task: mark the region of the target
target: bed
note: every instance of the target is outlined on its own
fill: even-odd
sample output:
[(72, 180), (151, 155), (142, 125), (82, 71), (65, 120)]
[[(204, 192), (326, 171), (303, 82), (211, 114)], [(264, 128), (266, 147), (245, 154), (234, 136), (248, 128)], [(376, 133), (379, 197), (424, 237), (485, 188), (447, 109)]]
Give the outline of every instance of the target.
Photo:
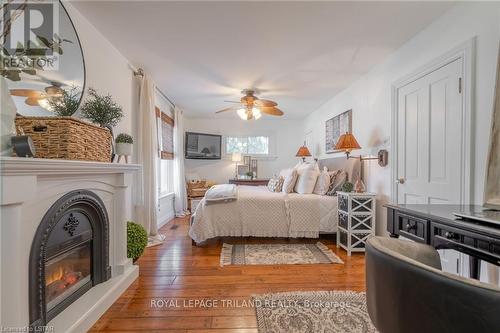
[[(191, 218), (189, 234), (195, 243), (200, 243), (211, 238), (228, 236), (233, 237), (263, 237), (318, 238), (320, 233), (336, 233), (338, 217), (337, 210), (337, 197), (312, 194), (282, 193), (271, 192), (264, 186), (241, 186), (237, 186), (237, 200), (229, 202), (217, 203), (207, 203), (204, 197)], [(319, 161), (320, 167), (326, 166), (331, 170), (342, 169), (347, 171), (349, 180), (356, 179), (359, 174), (359, 161), (354, 159), (348, 160), (344, 158), (333, 158)]]

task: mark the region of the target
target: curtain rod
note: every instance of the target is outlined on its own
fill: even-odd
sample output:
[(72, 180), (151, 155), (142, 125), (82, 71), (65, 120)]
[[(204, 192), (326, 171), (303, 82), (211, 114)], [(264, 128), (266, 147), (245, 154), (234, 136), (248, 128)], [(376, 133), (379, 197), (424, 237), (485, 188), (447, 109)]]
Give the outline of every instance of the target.
[[(132, 69), (134, 77), (135, 76), (139, 76), (143, 77), (144, 75), (144, 70), (141, 68), (135, 68), (131, 65), (129, 63), (129, 67)], [(172, 107), (175, 107), (175, 103), (163, 92), (155, 85), (155, 88), (158, 93), (171, 104)]]

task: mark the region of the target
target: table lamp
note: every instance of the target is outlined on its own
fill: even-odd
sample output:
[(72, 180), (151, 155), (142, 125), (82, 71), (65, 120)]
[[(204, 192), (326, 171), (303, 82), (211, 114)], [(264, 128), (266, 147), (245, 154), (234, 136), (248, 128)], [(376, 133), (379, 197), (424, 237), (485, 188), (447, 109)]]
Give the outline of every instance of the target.
[(296, 157), (301, 157), (303, 161), (304, 162), (305, 162), (305, 158), (308, 157), (312, 156), (306, 145), (306, 142), (304, 142), (304, 145), (300, 147), (296, 154)]

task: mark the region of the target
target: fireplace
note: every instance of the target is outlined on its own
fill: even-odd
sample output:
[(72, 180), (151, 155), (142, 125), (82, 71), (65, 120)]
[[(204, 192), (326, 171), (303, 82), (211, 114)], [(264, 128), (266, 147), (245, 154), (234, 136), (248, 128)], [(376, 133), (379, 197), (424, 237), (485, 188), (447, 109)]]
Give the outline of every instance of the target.
[(108, 217), (103, 202), (95, 193), (85, 190), (77, 190), (66, 194), (54, 203), (44, 216), (37, 230), (31, 247), (30, 262), (30, 324), (34, 327), (45, 326), (48, 322), (91, 288), (96, 285), (110, 279), (110, 269), (108, 265)]

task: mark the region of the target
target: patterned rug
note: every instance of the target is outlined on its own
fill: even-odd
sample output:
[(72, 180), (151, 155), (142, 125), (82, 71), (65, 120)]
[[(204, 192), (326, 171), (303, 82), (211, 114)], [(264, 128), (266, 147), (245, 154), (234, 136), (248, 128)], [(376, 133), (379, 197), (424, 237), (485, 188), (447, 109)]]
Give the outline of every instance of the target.
[(266, 265), (289, 264), (320, 264), (343, 263), (343, 261), (322, 243), (318, 242), (315, 244), (239, 244), (233, 245), (224, 243), (221, 254), (220, 261), (221, 266), (232, 265)]
[(367, 313), (365, 293), (359, 293), (351, 291), (315, 291), (313, 292), (297, 292), (254, 295), (253, 299), (256, 309), (258, 332), (263, 333), (293, 332), (298, 333), (305, 332), (351, 333), (377, 333)]

